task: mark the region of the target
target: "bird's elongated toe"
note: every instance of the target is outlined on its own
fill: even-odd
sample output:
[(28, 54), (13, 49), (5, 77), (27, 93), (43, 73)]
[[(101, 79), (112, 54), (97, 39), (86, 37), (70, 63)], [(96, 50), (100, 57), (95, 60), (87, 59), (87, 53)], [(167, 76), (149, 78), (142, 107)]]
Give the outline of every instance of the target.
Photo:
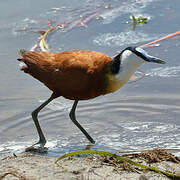
[(26, 148), (25, 151), (26, 152), (41, 153), (39, 154), (47, 153), (48, 152), (48, 148), (43, 146), (41, 146), (38, 144), (31, 146)]

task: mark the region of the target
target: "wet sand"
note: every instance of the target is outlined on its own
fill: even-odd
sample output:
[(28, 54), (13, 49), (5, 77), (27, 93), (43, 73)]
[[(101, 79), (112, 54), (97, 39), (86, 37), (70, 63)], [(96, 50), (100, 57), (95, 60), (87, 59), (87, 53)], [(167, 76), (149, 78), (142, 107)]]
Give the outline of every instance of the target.
[[(130, 165), (126, 163), (120, 163), (116, 161), (112, 161), (105, 157), (96, 157), (92, 156), (82, 157), (71, 157), (61, 160), (56, 163), (57, 157), (49, 157), (40, 155), (30, 154), (26, 154), (24, 155), (4, 158), (0, 163), (0, 179), (3, 180), (53, 180), (57, 180), (61, 179), (66, 180), (100, 180), (104, 179), (111, 180), (128, 180), (165, 180), (169, 178), (162, 174), (157, 173), (150, 171), (144, 170), (140, 168)], [(170, 171), (180, 176), (180, 163), (165, 160), (161, 160), (160, 162), (153, 163), (149, 164), (150, 166), (157, 167), (166, 171)], [(148, 164), (140, 156), (139, 157), (135, 157), (132, 159), (139, 163)], [(153, 159), (154, 162), (156, 161)]]

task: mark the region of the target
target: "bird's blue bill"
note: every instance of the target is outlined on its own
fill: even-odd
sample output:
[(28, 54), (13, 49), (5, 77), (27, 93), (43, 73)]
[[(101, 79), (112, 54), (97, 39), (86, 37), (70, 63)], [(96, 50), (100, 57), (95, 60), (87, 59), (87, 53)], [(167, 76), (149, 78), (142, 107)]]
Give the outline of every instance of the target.
[(163, 64), (167, 63), (159, 58), (151, 56), (147, 56), (147, 61), (155, 63)]
[(136, 51), (139, 52), (144, 60), (150, 62), (162, 64), (163, 64), (167, 63), (159, 58), (152, 56), (150, 56), (147, 52), (140, 48), (136, 48)]

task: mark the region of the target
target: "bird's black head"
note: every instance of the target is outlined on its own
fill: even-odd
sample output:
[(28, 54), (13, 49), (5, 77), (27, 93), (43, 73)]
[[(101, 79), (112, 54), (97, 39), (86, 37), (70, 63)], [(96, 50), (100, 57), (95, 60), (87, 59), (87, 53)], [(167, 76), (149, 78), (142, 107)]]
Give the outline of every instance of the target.
[(128, 47), (122, 51), (124, 51), (129, 50), (135, 54), (139, 57), (143, 59), (144, 61), (149, 62), (157, 63), (161, 64), (165, 64), (166, 62), (162, 60), (161, 59), (150, 55), (144, 50), (142, 48), (136, 47), (130, 46), (132, 47)]
[(165, 64), (165, 61), (164, 61), (159, 58), (152, 56), (151, 56), (144, 50), (142, 48), (136, 47), (130, 46), (132, 47), (128, 47), (121, 51), (118, 55), (114, 57), (111, 63), (111, 71), (113, 74), (117, 74), (119, 72), (121, 64), (122, 61), (127, 62), (134, 63), (134, 65), (137, 64), (141, 63), (142, 64), (146, 62), (152, 62), (161, 64)]

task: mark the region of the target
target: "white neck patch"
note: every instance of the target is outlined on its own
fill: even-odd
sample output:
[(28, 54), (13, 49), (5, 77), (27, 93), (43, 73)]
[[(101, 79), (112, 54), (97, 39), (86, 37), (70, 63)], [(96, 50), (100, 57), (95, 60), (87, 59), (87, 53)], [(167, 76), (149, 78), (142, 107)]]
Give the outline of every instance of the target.
[(137, 69), (140, 66), (146, 62), (140, 57), (135, 54), (131, 51), (129, 50), (125, 50), (122, 54), (121, 56), (121, 60), (120, 71), (115, 75), (117, 80), (121, 81), (125, 83), (127, 82)]

